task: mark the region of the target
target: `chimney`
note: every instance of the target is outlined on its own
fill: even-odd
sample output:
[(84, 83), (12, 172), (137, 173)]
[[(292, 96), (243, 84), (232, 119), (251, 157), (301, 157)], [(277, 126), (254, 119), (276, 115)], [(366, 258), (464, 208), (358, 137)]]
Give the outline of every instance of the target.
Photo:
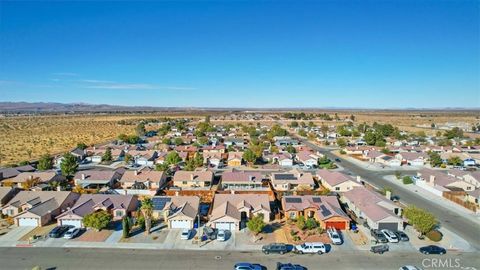
[(190, 180), (192, 180), (193, 182), (194, 178), (195, 178), (193, 173), (191, 173), (190, 176)]
[(94, 147), (93, 145), (93, 151), (97, 150), (96, 149), (95, 145)]
[(179, 196), (179, 192), (177, 191), (175, 191), (175, 196), (179, 197), (177, 196)]
[(361, 183), (359, 182), (361, 182), (361, 177), (359, 176), (356, 177), (357, 182)]
[(253, 175), (249, 175), (249, 181), (252, 182), (253, 182), (255, 177)]
[(231, 194), (235, 194), (235, 190), (231, 190), (230, 192)]
[(33, 180), (33, 175), (30, 175), (29, 178), (31, 180)]
[(135, 174), (137, 177), (138, 173), (138, 170), (135, 170), (134, 172), (134, 176)]
[(385, 197), (389, 200), (391, 200), (391, 191), (388, 191), (387, 189)]
[(86, 176), (86, 175), (82, 173), (81, 175), (81, 179), (84, 180), (85, 180)]
[(430, 175), (429, 182), (429, 183), (433, 185), (435, 180), (435, 175)]

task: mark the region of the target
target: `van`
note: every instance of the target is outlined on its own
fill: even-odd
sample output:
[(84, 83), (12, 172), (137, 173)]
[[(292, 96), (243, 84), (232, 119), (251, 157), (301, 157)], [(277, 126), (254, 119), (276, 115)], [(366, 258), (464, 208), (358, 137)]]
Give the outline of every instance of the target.
[(326, 253), (326, 249), (325, 245), (321, 242), (306, 242), (306, 243), (299, 245), (295, 246), (294, 248), (294, 252), (300, 254), (315, 254), (313, 253), (321, 254)]

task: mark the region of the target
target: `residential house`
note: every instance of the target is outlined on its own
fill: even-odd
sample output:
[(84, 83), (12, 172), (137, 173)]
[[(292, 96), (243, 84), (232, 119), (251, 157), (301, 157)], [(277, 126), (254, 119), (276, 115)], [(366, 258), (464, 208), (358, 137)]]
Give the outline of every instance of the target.
[(269, 190), (265, 186), (264, 188), (262, 182), (263, 178), (261, 172), (227, 171), (222, 174), (221, 185), (224, 190)]
[(213, 173), (210, 171), (176, 171), (173, 179), (173, 183), (174, 187), (178, 187), (182, 189), (208, 189), (211, 187), (213, 179)]
[(13, 217), (14, 221), (17, 226), (43, 226), (52, 221), (58, 215), (70, 207), (72, 207), (80, 195), (79, 194), (66, 191), (20, 191), (4, 206), (1, 208), (2, 214)]
[(127, 153), (133, 157), (134, 164), (141, 166), (144, 166), (153, 167), (157, 158), (159, 156), (157, 151), (155, 150), (138, 151), (136, 150), (129, 150)]
[(452, 176), (462, 180), (473, 185), (477, 188), (480, 188), (480, 171), (469, 171), (461, 170), (453, 169), (455, 170), (450, 170), (446, 173), (450, 176)]
[(380, 164), (382, 164), (388, 166), (394, 167), (398, 167), (402, 165), (401, 160), (395, 158), (389, 155), (383, 155), (381, 156), (376, 158), (376, 162)]
[(136, 197), (131, 195), (103, 194), (82, 194), (74, 205), (70, 209), (57, 216), (57, 222), (59, 226), (64, 225), (68, 225), (80, 228), (84, 228), (83, 219), (86, 215), (102, 210), (106, 211), (112, 215), (112, 220), (117, 221), (122, 219), (126, 216), (130, 216), (131, 212), (136, 210), (138, 207), (138, 201)]
[(361, 224), (366, 223), (370, 228), (375, 229), (403, 230), (403, 220), (401, 216), (402, 209), (391, 201), (379, 194), (364, 187), (356, 187), (346, 192), (342, 193), (340, 200), (348, 209), (352, 215), (354, 215), (356, 222)]
[(293, 170), (286, 172), (272, 173), (271, 180), (274, 189), (278, 191), (288, 191), (295, 190), (301, 188), (310, 190), (314, 189), (315, 185), (312, 174), (307, 172), (302, 172), (298, 170)]
[(254, 216), (262, 214), (265, 223), (270, 222), (272, 213), (270, 206), (269, 195), (265, 194), (216, 194), (214, 198), (212, 211), (209, 222), (208, 224), (217, 229), (221, 229), (233, 231), (240, 230), (246, 227), (246, 222)]
[(379, 159), (383, 156), (385, 156), (385, 154), (376, 150), (368, 150), (363, 153), (363, 158), (367, 160), (372, 163), (378, 162)]
[(79, 185), (85, 188), (92, 188), (113, 187), (121, 178), (123, 174), (119, 171), (95, 170), (85, 170), (83, 171), (78, 171), (74, 176), (74, 181), (75, 185)]
[(157, 190), (163, 187), (166, 183), (167, 178), (167, 174), (163, 171), (158, 171), (147, 168), (140, 169), (142, 170), (126, 171), (124, 172), (119, 181), (122, 189), (150, 190)]
[(231, 167), (237, 167), (242, 165), (243, 156), (243, 152), (228, 152), (227, 165)]
[(322, 157), (309, 151), (301, 151), (296, 154), (296, 161), (306, 166), (314, 167), (318, 165), (318, 160)]
[(407, 164), (413, 166), (424, 166), (428, 158), (428, 154), (423, 152), (401, 152), (397, 154), (394, 157), (402, 162), (402, 164)]
[(205, 146), (202, 148), (202, 152), (205, 154), (206, 153), (225, 153), (226, 148), (225, 145), (221, 144), (219, 145), (211, 145)]
[(20, 189), (13, 187), (0, 187), (0, 207), (1, 207), (7, 204), (20, 190)]
[(277, 164), (283, 167), (292, 167), (293, 165), (293, 158), (291, 154), (287, 152), (280, 152), (282, 153), (273, 154), (270, 159), (271, 159), (273, 164)]
[(204, 160), (204, 164), (206, 164), (210, 166), (219, 167), (221, 167), (223, 164), (223, 154), (219, 152), (215, 152), (211, 153), (209, 152), (205, 153), (204, 151), (203, 156)]
[[(105, 148), (96, 148), (95, 147), (87, 149), (87, 154), (88, 156), (84, 159), (86, 160), (93, 163), (98, 163), (102, 162), (102, 158), (107, 150), (106, 146)], [(112, 157), (112, 161), (116, 161), (121, 160), (124, 158), (125, 154), (125, 150), (123, 149), (115, 149), (111, 148)]]
[(190, 229), (194, 228), (194, 224), (198, 216), (200, 202), (200, 198), (196, 196), (154, 196), (152, 200), (154, 207), (153, 212), (153, 216), (157, 218), (163, 218), (169, 229)]
[(8, 168), (0, 168), (0, 181), (4, 181), (3, 180), (16, 177), (18, 175), (23, 172), (31, 172), (35, 171), (35, 168), (30, 165), (26, 165), (24, 166), (20, 166)]
[(452, 190), (459, 189), (466, 191), (472, 191), (475, 189), (475, 185), (471, 183), (465, 181), (456, 177), (450, 176), (445, 173), (439, 171), (428, 169), (421, 169), (416, 175), (420, 178), (415, 181), (415, 184), (439, 196), (443, 196), (443, 192), (447, 192)]
[(350, 219), (344, 211), (342, 210), (340, 205), (336, 196), (317, 196), (306, 195), (302, 196), (286, 196), (282, 198), (282, 207), (285, 218), (295, 220), (302, 216), (315, 219), (323, 229), (331, 228), (335, 228), (339, 230), (344, 230), (349, 229)]
[(224, 139), (224, 145), (227, 147), (233, 146), (238, 148), (242, 149), (246, 146), (245, 141), (245, 139), (241, 138), (228, 137)]
[(321, 185), (331, 191), (338, 192), (345, 192), (354, 188), (355, 187), (359, 187), (363, 185), (354, 179), (350, 176), (340, 172), (324, 170), (318, 170), (316, 174), (319, 180)]
[[(58, 174), (54, 171), (46, 171), (42, 172), (23, 172), (12, 178), (7, 179), (1, 182), (3, 185), (16, 186), (20, 188), (25, 188), (26, 185), (29, 185), (31, 188), (35, 186), (42, 185), (42, 184), (48, 187), (49, 183), (55, 182), (60, 183), (65, 181), (67, 179), (63, 176)], [(28, 184), (29, 181), (33, 181)]]

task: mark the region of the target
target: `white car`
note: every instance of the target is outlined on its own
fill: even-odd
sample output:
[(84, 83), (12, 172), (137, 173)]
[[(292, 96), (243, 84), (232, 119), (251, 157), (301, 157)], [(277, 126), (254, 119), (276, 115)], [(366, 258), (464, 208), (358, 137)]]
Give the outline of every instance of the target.
[(385, 237), (386, 237), (389, 242), (394, 243), (398, 243), (399, 241), (399, 240), (395, 233), (389, 230), (383, 229), (381, 231)]
[(183, 240), (189, 240), (191, 235), (191, 230), (189, 229), (184, 229), (183, 231), (182, 229), (181, 238)]
[(422, 269), (415, 266), (410, 265), (406, 265), (401, 267), (400, 266), (399, 270), (422, 270)]
[(320, 242), (307, 242), (301, 245), (296, 245), (294, 248), (294, 252), (301, 254), (310, 254), (314, 253), (321, 254), (326, 253), (326, 248), (324, 244)]
[(326, 230), (329, 237), (333, 244), (337, 245), (341, 245), (343, 241), (342, 240), (339, 234), (335, 228), (330, 228)]
[(217, 234), (217, 239), (218, 241), (222, 241), (222, 242), (226, 240), (226, 232), (227, 234), (226, 230), (219, 230)]
[(63, 238), (68, 239), (72, 239), (79, 235), (79, 234), (81, 231), (81, 229), (79, 228), (71, 228), (64, 234)]

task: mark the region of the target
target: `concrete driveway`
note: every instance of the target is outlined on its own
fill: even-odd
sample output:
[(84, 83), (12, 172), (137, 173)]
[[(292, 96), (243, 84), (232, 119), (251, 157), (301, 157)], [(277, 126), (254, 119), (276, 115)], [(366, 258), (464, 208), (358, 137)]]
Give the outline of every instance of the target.
[(31, 226), (20, 226), (14, 228), (6, 234), (2, 236), (0, 236), (0, 243), (2, 244), (8, 242), (15, 242), (17, 241), (26, 234), (36, 228), (37, 227)]

